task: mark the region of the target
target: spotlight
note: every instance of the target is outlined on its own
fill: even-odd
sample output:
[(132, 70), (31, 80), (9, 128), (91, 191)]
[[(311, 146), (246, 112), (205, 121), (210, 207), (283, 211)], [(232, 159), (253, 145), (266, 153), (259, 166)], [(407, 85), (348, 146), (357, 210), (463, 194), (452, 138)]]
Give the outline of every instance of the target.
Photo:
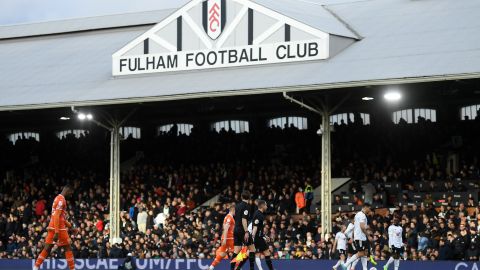
[(365, 96), (367, 97), (363, 97), (362, 100), (366, 101), (375, 100), (373, 99), (375, 98), (371, 97)]
[(384, 97), (386, 101), (390, 102), (394, 102), (399, 101), (402, 97), (402, 96), (399, 92), (393, 91), (391, 92), (389, 92), (385, 93)]
[(78, 119), (80, 120), (84, 120), (88, 117), (83, 113), (79, 113), (78, 115)]

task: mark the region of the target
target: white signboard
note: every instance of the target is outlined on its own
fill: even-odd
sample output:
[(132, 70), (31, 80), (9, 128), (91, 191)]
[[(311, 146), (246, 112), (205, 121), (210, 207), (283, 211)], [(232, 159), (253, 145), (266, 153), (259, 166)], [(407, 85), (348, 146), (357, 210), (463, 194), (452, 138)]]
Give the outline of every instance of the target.
[(113, 63), (112, 70), (114, 76), (153, 73), (191, 70), (215, 68), (230, 67), (236, 67), (254, 65), (279, 63), (327, 59), (329, 56), (328, 40), (322, 39), (315, 39), (311, 40), (284, 42), (236, 47), (207, 50), (188, 51), (184, 51), (156, 54), (151, 54), (128, 56), (113, 56)]

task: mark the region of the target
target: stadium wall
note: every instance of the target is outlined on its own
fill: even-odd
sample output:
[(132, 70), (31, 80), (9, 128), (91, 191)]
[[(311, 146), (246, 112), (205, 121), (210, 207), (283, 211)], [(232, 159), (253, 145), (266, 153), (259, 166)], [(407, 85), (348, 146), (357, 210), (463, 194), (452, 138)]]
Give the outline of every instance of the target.
[[(142, 270), (203, 270), (207, 269), (212, 260), (182, 259), (151, 259), (149, 260), (136, 260), (137, 264), (137, 269)], [(447, 261), (402, 261), (400, 265), (400, 270), (478, 270), (479, 262)], [(297, 269), (308, 270), (314, 270), (331, 269), (336, 262), (332, 260), (276, 260), (273, 262), (276, 270), (293, 270)], [(75, 270), (116, 270), (123, 260), (121, 259), (77, 259)], [(34, 263), (33, 260), (14, 259), (10, 260), (0, 260), (0, 269), (5, 270), (31, 270)], [(40, 269), (51, 270), (57, 270), (68, 269), (67, 264), (65, 260), (46, 260)], [(229, 269), (228, 261), (223, 261), (216, 269)], [(379, 262), (377, 270), (382, 269), (384, 262)], [(264, 269), (268, 269), (264, 261), (263, 263)]]

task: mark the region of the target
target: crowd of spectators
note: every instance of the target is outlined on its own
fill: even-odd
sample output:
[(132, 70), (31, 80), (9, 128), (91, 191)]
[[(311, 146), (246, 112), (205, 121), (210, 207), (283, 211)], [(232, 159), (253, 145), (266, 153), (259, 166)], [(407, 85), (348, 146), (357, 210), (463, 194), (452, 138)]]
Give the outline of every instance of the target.
[[(2, 174), (0, 185), (0, 258), (35, 258), (42, 246), (50, 211), (51, 202), (63, 184), (68, 183), (75, 185), (74, 197), (68, 200), (69, 217), (80, 229), (78, 235), (72, 235), (72, 247), (76, 258), (112, 258), (125, 257), (130, 251), (138, 258), (213, 258), (220, 239), (222, 221), (229, 204), (238, 200), (240, 191), (247, 189), (257, 198), (267, 200), (269, 207), (265, 232), (272, 240), (270, 247), (274, 258), (291, 259), (332, 259), (337, 256), (332, 252), (333, 236), (320, 237), (320, 216), (314, 205), (300, 211), (295, 199), (297, 194), (304, 194), (305, 188), (319, 185), (319, 149), (311, 147), (311, 140), (318, 140), (315, 134), (289, 129), (287, 136), (276, 127), (263, 134), (234, 134), (226, 132), (213, 134), (213, 139), (204, 142), (205, 134), (177, 137), (169, 133), (152, 143), (150, 149), (143, 148), (148, 159), (142, 159), (132, 168), (122, 173), (121, 200), (121, 243), (109, 244), (108, 191), (108, 178), (104, 172), (93, 169), (41, 163), (24, 169), (22, 174)], [(480, 212), (477, 202), (455, 206), (446, 204), (443, 208), (436, 209), (432, 204), (398, 206), (391, 202), (379, 201), (376, 195), (382, 191), (376, 183), (402, 182), (402, 190), (408, 191), (416, 181), (436, 182), (460, 177), (479, 180), (478, 161), (471, 157), (467, 146), (465, 156), (468, 160), (456, 174), (446, 173), (445, 158), (430, 155), (427, 159), (423, 146), (407, 164), (403, 158), (394, 159), (385, 155), (383, 151), (401, 155), (404, 149), (373, 149), (363, 151), (363, 147), (371, 143), (359, 143), (374, 132), (367, 127), (357, 126), (352, 128), (337, 126), (334, 142), (333, 175), (350, 177), (354, 180), (350, 192), (358, 196), (359, 204), (369, 199), (365, 194), (372, 194), (371, 201), (378, 201), (378, 207), (397, 207), (402, 220), (406, 250), (403, 258), (415, 260), (450, 259), (478, 259), (478, 235)], [(379, 211), (369, 219), (374, 243), (374, 254), (377, 259), (385, 259), (388, 253), (386, 230), (391, 219), (392, 210)], [(346, 148), (334, 146), (349, 133), (357, 136), (357, 143), (345, 138), (344, 145), (352, 146), (352, 156), (345, 160)], [(335, 216), (333, 234), (350, 218), (346, 212)], [(398, 128), (413, 133), (421, 143), (429, 136), (409, 126)], [(198, 206), (219, 193), (219, 203), (204, 207)], [(126, 140), (134, 148), (147, 143)], [(419, 145), (404, 140), (405, 146), (410, 149)], [(374, 190), (369, 192), (367, 183), (372, 183)], [(442, 134), (439, 127), (430, 127)], [(385, 138), (384, 144), (388, 145), (390, 139)], [(53, 256), (61, 256), (57, 249)], [(362, 156), (368, 154), (375, 158)]]

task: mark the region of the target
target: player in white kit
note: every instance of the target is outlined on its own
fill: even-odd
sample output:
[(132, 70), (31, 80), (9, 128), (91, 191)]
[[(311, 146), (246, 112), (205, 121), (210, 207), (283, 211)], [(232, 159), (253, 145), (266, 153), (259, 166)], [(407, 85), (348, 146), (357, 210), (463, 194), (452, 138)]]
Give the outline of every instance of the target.
[[(355, 247), (353, 241), (354, 220), (354, 215), (349, 218), (350, 221), (345, 232), (345, 234), (347, 237), (348, 244), (347, 253), (347, 259), (348, 259), (355, 253), (356, 253)], [(355, 269), (356, 266), (358, 262), (358, 260), (356, 260), (352, 263), (351, 268), (351, 269)]]
[(366, 250), (368, 247), (367, 238), (367, 234), (368, 224), (367, 215), (369, 215), (371, 211), (369, 203), (365, 203), (361, 211), (356, 214), (354, 220), (354, 230), (353, 234), (355, 247), (357, 253), (348, 259), (345, 265), (348, 268), (354, 261), (359, 260), (361, 261), (363, 270), (367, 270), (367, 266), (368, 260), (366, 254)]
[(400, 259), (400, 254), (403, 253), (403, 240), (402, 238), (403, 230), (401, 226), (399, 226), (399, 218), (395, 217), (394, 217), (392, 222), (392, 226), (391, 224), (388, 229), (389, 245), (391, 253), (391, 256), (388, 261), (384, 266), (384, 270), (388, 270), (389, 265), (393, 262), (394, 264), (394, 270), (398, 270), (399, 269)]
[(339, 260), (333, 267), (334, 270), (337, 270), (337, 267), (344, 264), (346, 256), (347, 248), (347, 237), (345, 234), (346, 228), (345, 224), (341, 226), (341, 231), (337, 232), (332, 250), (332, 254), (335, 250), (338, 252), (340, 258)]

